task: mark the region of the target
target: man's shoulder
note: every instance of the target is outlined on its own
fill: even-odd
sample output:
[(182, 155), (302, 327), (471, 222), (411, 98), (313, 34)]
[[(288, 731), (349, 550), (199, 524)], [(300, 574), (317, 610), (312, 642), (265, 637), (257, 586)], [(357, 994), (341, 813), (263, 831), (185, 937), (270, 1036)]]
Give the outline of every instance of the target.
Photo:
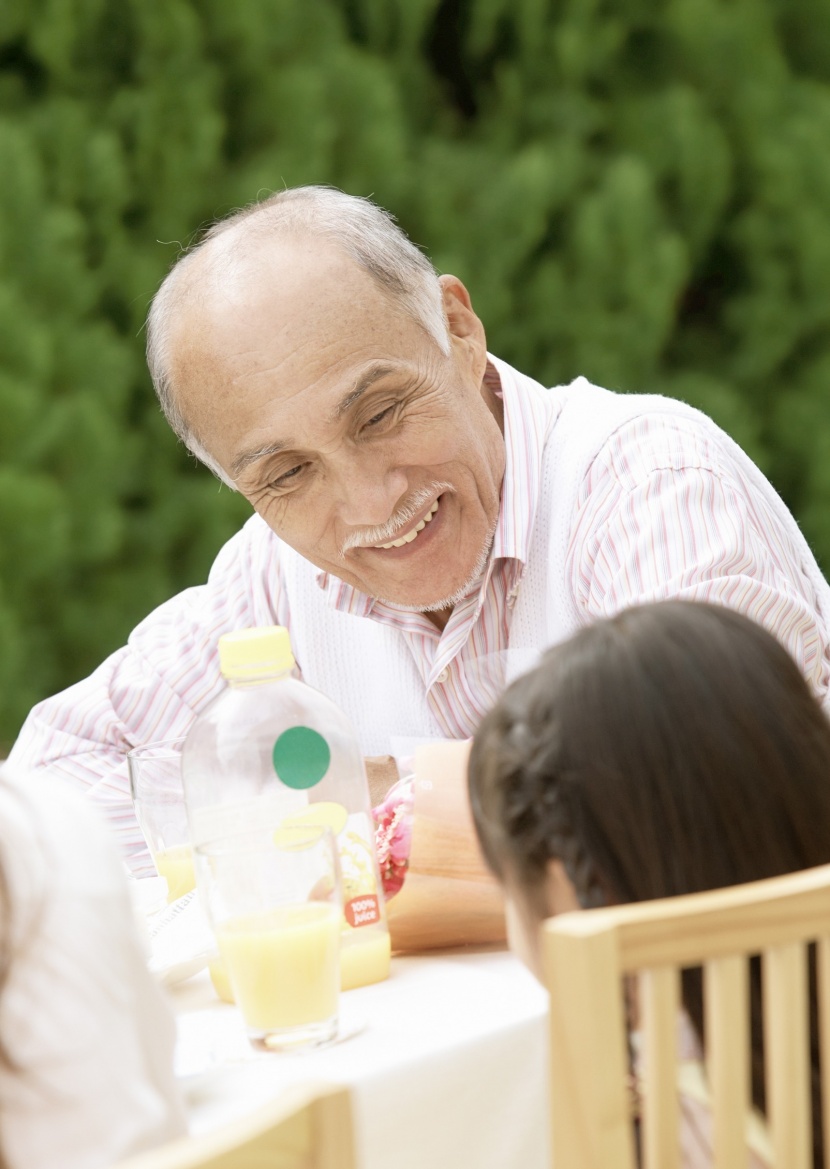
[(703, 413), (682, 401), (657, 394), (620, 393), (594, 385), (584, 378), (578, 378), (567, 386), (552, 390), (561, 397), (561, 411), (554, 433), (553, 458), (570, 459), (573, 472), (587, 474), (601, 469), (624, 478), (637, 479), (651, 471), (695, 467), (717, 468), (722, 463), (726, 449), (735, 447), (724, 433)]
[(558, 397), (563, 417), (578, 420), (600, 434), (614, 433), (620, 426), (640, 421), (649, 422), (657, 429), (662, 426), (691, 432), (714, 427), (714, 423), (705, 414), (681, 400), (656, 393), (639, 393), (623, 392), (600, 387), (584, 377), (578, 377), (568, 384), (551, 388), (550, 393)]

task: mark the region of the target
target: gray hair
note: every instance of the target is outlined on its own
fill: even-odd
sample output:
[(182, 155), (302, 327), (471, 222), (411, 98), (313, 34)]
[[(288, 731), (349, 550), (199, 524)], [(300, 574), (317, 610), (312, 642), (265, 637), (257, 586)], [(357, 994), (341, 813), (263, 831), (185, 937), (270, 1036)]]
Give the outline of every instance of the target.
[(172, 322), (177, 309), (186, 295), (194, 261), (215, 239), (232, 232), (244, 231), (246, 245), (280, 234), (290, 235), (305, 234), (331, 241), (362, 267), (437, 344), (445, 355), (450, 351), (449, 335), (437, 273), (430, 261), (409, 239), (397, 225), (393, 216), (370, 200), (324, 186), (305, 186), (282, 191), (232, 214), (209, 228), (200, 241), (180, 257), (156, 293), (147, 320), (147, 361), (161, 408), (177, 437), (223, 482), (235, 490), (235, 485), (201, 443), (177, 405), (171, 372)]

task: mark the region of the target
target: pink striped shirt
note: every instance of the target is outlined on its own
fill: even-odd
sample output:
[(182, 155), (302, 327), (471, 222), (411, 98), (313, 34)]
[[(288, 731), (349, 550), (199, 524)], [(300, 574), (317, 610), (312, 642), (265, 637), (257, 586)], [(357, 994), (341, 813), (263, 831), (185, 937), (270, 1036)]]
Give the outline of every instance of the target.
[[(646, 412), (609, 435), (580, 485), (570, 531), (567, 570), (580, 620), (585, 623), (640, 601), (676, 596), (727, 603), (766, 625), (791, 652), (818, 694), (828, 690), (828, 636), (802, 565), (810, 555), (795, 524), (783, 525), (734, 461), (729, 460), (691, 412), (680, 420)], [(12, 760), (21, 768), (50, 769), (103, 804), (135, 873), (151, 871), (148, 854), (131, 808), (125, 754), (134, 745), (185, 735), (193, 719), (222, 689), (216, 641), (224, 631), (275, 622), (291, 628), (291, 613), (280, 574), (279, 541), (256, 515), (221, 549), (205, 585), (186, 590), (157, 609), (133, 631), (127, 646), (113, 654), (88, 678), (33, 709), (13, 749)], [(482, 579), (456, 606), (442, 632), (423, 615), (404, 611), (367, 596), (328, 574), (317, 573), (317, 582), (333, 608), (391, 626), (401, 634), (419, 673), (432, 715), (448, 738), (468, 737), (501, 688), (514, 601), (524, 573), (539, 508), (556, 509), (556, 499), (540, 499), (545, 414), (512, 368), (499, 361), (487, 374), (500, 382), (504, 405), (506, 469), (492, 551)], [(301, 669), (303, 645), (293, 645)]]

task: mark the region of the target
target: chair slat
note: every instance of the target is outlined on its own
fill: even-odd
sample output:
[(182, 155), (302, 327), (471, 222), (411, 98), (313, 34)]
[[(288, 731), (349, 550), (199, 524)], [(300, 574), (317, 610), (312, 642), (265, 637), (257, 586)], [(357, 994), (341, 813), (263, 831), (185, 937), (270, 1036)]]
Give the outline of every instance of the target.
[(645, 971), (640, 977), (640, 1001), (643, 1017), (644, 1053), (644, 1069), (643, 1148), (645, 1169), (679, 1169), (679, 1109), (677, 1085), (677, 1023), (679, 1004), (679, 974), (676, 968), (664, 967)]
[(636, 1169), (630, 1102), (626, 1091), (627, 1049), (621, 986), (615, 936), (610, 932), (586, 942), (546, 930), (543, 941), (546, 982), (550, 991), (550, 1014), (551, 1148), (553, 1165), (559, 1169)]
[(817, 940), (817, 980), (818, 1026), (821, 1080), (821, 1100), (824, 1141), (824, 1168), (830, 1169), (830, 936), (824, 936)]
[(775, 1163), (788, 1169), (812, 1169), (808, 1020), (808, 991), (806, 949), (803, 944), (795, 943), (768, 949), (763, 953), (763, 992), (767, 1110)]
[(704, 966), (704, 997), (706, 1044), (706, 1064), (712, 1095), (713, 1131), (713, 1169), (745, 1169), (748, 1163), (748, 1151), (746, 1141), (746, 1119), (750, 1104), (748, 967), (745, 957), (719, 958)]

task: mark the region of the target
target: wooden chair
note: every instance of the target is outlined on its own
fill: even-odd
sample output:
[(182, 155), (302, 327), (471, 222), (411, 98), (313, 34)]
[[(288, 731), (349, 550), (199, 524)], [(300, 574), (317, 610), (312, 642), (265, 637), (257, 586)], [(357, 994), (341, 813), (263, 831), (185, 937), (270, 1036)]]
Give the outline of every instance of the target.
[[(781, 877), (706, 893), (564, 915), (544, 923), (542, 940), (545, 977), (551, 994), (550, 1023), (553, 1169), (636, 1169), (627, 1075), (629, 1063), (621, 981), (628, 974), (640, 974), (640, 1001), (645, 1061), (641, 1138), (644, 1169), (679, 1169), (676, 1033), (681, 969), (702, 965), (707, 1043), (706, 1068), (712, 1101), (714, 1169), (742, 1169), (747, 1163), (745, 1127), (750, 1100), (748, 956), (761, 954), (768, 1128), (777, 1169), (812, 1169), (809, 1054), (809, 1007), (807, 942), (817, 942), (819, 1032), (824, 1132), (830, 1134), (830, 869), (829, 865)], [(825, 1142), (825, 1166), (830, 1166), (830, 1135)]]
[(121, 1162), (115, 1169), (356, 1169), (350, 1098), (348, 1088), (312, 1086), (281, 1094), (279, 1099), (241, 1118), (204, 1135), (184, 1138)]

